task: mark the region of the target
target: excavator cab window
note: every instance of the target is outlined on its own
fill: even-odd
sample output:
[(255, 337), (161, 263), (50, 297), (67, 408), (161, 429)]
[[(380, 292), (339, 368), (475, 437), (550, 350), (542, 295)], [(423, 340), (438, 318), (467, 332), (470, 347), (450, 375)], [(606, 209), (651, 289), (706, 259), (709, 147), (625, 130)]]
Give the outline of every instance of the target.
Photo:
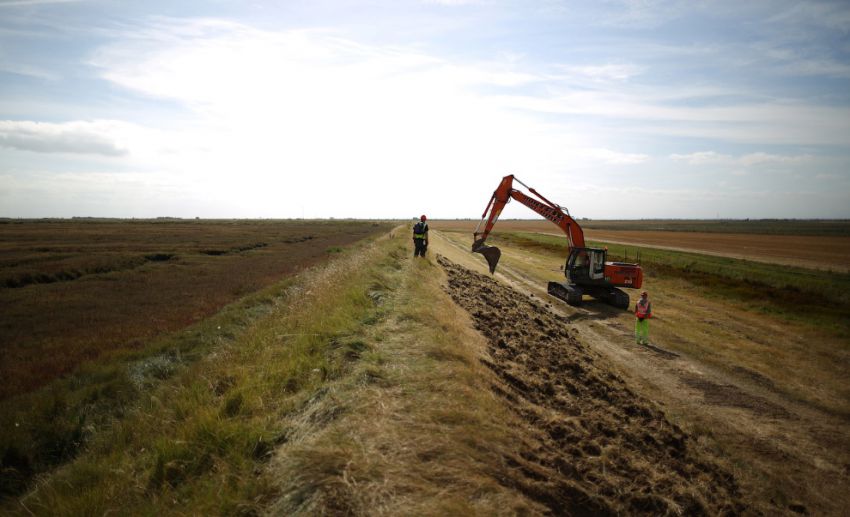
[(574, 267), (580, 269), (585, 269), (588, 264), (588, 256), (586, 250), (580, 250), (575, 256)]
[(590, 258), (586, 248), (573, 248), (573, 249), (567, 259), (567, 268), (568, 276), (572, 282), (580, 282), (590, 277)]
[(584, 281), (604, 280), (604, 268), (606, 256), (606, 251), (603, 249), (579, 248), (574, 248), (567, 260), (567, 267), (568, 275), (572, 282), (580, 283)]
[(591, 256), (590, 278), (596, 280), (604, 278), (605, 251), (597, 249), (598, 250), (590, 250)]

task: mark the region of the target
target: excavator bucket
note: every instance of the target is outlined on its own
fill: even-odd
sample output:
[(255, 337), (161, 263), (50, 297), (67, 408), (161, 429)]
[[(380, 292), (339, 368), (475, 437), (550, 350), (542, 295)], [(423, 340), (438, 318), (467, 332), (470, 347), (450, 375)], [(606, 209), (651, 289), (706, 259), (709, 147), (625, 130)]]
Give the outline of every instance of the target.
[(493, 274), (499, 261), (501, 254), (499, 247), (487, 246), (483, 243), (484, 239), (479, 239), (474, 242), (472, 246), (472, 252), (481, 253), (485, 258), (489, 266), (490, 273)]

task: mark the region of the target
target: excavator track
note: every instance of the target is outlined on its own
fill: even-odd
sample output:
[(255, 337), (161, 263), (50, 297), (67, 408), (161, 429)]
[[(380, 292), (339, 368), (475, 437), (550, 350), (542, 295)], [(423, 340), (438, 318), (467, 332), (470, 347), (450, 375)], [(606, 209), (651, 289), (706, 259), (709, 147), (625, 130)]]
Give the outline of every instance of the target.
[(575, 284), (570, 284), (551, 281), (548, 284), (547, 292), (551, 295), (564, 301), (571, 306), (580, 306), (582, 303), (583, 289)]
[(586, 294), (605, 303), (621, 309), (628, 309), (630, 303), (628, 294), (618, 288), (602, 286), (579, 286), (575, 284), (562, 283), (553, 281), (548, 284), (547, 292), (551, 295), (564, 301), (571, 306), (580, 306), (582, 303), (582, 296)]
[(600, 300), (614, 307), (626, 310), (629, 308), (629, 298), (628, 294), (618, 288), (607, 286), (596, 286), (589, 294), (595, 298)]

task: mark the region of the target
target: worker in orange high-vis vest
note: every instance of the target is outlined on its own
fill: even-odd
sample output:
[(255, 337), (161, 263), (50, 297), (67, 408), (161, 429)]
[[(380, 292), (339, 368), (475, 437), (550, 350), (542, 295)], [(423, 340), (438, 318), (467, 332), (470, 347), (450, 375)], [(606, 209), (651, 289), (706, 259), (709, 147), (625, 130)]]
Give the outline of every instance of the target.
[(635, 327), (635, 335), (636, 343), (640, 345), (649, 345), (649, 320), (652, 316), (651, 304), (648, 299), (648, 294), (645, 290), (636, 304), (635, 309), (636, 322)]

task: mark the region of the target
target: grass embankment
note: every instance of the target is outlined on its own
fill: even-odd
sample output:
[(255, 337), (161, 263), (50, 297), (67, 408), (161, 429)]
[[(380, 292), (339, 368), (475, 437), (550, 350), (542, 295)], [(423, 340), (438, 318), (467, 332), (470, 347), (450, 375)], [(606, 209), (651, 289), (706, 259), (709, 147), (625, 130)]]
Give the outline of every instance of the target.
[[(600, 242), (588, 242), (589, 246), (608, 247), (609, 260), (639, 261), (647, 276), (659, 276), (679, 278), (699, 286), (706, 296), (723, 298), (740, 302), (745, 308), (797, 322), (830, 332), (839, 337), (850, 335), (850, 274), (776, 265), (731, 258)], [(566, 257), (565, 239), (561, 237), (522, 232), (518, 233), (503, 233), (491, 239), (494, 245), (501, 240), (521, 247)]]
[[(491, 392), (492, 374), (479, 361), (487, 345), (473, 329), (467, 313), (458, 310), (438, 283), (445, 273), (430, 260), (403, 261), (404, 267), (391, 275), (400, 285), (383, 303), (383, 316), (363, 334), (372, 354), (347, 377), (332, 383), (297, 419), (297, 438), (282, 446), (271, 471), (280, 481), (280, 497), (272, 508), (276, 514), (321, 514), (456, 515), (543, 512), (543, 508), (511, 487), (512, 473), (505, 460), (513, 456), (524, 437), (523, 425)], [(409, 254), (406, 237), (400, 252)]]
[[(114, 511), (145, 514), (182, 513), (206, 514), (304, 511), (309, 513), (376, 512), (442, 513), (481, 510), (490, 513), (534, 506), (500, 485), (496, 476), (486, 475), (500, 468), (499, 451), (510, 451), (516, 440), (504, 410), (485, 387), (474, 344), (478, 338), (438, 287), (439, 269), (428, 261), (410, 262), (407, 234), (337, 255), (329, 265), (308, 271), (257, 296), (256, 303), (231, 307), (233, 313), (198, 330), (214, 341), (195, 353), (204, 355), (199, 361), (164, 362), (176, 371), (156, 382), (159, 359), (114, 368), (131, 372), (140, 367), (148, 381), (134, 386), (132, 377), (121, 373), (126, 389), (141, 390), (144, 396), (125, 402), (120, 417), (93, 428), (86, 450), (46, 478), (18, 504), (7, 499), (5, 509), (59, 515), (103, 514)], [(63, 386), (78, 400), (101, 392), (95, 386), (76, 394), (69, 383)], [(156, 357), (180, 357), (179, 346)]]

